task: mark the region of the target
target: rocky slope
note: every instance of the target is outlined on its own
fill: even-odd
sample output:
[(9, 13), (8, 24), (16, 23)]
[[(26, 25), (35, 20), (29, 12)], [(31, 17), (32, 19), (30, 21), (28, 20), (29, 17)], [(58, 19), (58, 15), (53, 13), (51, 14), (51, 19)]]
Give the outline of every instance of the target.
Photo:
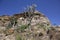
[(6, 15), (0, 16), (0, 40), (60, 40), (60, 30), (56, 30), (59, 28), (57, 26), (57, 28), (52, 26), (48, 18), (43, 14), (37, 11), (35, 11), (31, 16), (28, 12), (24, 12), (19, 14), (15, 14), (12, 16), (8, 16)]

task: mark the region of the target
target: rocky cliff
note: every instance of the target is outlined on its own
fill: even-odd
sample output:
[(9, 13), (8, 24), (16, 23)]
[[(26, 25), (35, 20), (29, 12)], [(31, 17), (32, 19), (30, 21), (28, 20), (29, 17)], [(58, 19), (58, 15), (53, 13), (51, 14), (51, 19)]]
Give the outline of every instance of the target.
[(53, 27), (52, 26), (49, 20), (45, 15), (38, 11), (34, 11), (34, 13), (33, 14), (29, 14), (29, 12), (24, 12), (19, 14), (15, 14), (12, 16), (8, 16), (6, 15), (0, 16), (0, 40), (60, 40), (60, 35), (59, 37), (60, 33), (60, 30), (56, 30), (59, 28)]

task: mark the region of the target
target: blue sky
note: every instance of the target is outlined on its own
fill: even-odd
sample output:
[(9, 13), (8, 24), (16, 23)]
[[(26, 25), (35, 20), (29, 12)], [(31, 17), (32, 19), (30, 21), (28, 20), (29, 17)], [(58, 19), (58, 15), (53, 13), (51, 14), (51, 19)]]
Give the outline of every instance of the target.
[(12, 15), (16, 13), (19, 13), (24, 11), (24, 7), (26, 7), (30, 5), (35, 4), (37, 5), (36, 9), (44, 14), (48, 17), (52, 24), (55, 24), (60, 25), (60, 0), (0, 0), (0, 15)]

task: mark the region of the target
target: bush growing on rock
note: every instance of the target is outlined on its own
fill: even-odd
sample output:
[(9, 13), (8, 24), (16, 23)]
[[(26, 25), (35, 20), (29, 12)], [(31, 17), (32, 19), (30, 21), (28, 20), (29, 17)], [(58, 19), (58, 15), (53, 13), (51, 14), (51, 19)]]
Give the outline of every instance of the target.
[(20, 35), (17, 34), (16, 36), (16, 40), (22, 40), (22, 37), (21, 39)]
[(22, 33), (27, 27), (28, 29), (28, 25), (20, 25), (22, 26), (18, 26), (17, 30), (20, 30)]

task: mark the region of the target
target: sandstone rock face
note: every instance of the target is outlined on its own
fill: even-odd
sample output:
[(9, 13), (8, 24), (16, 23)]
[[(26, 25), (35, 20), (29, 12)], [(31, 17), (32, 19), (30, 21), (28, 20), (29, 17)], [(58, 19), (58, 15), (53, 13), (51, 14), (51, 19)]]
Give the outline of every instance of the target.
[(50, 39), (51, 40), (60, 40), (60, 30), (56, 30), (57, 28), (56, 29), (57, 25), (56, 27), (52, 27), (50, 31), (49, 29), (48, 35)]
[[(39, 23), (51, 24), (50, 23), (50, 22), (46, 16), (38, 12), (34, 12), (34, 13), (33, 17), (30, 18), (32, 18), (31, 21), (31, 25), (35, 25)], [(26, 16), (22, 16), (18, 18), (18, 24), (28, 24), (29, 23), (29, 19), (30, 19), (28, 16), (25, 18), (24, 17)], [(18, 16), (17, 14), (16, 16)], [(24, 14), (23, 13), (23, 15), (24, 15)]]
[[(30, 20), (29, 22), (30, 18), (28, 17), (25, 18), (24, 16), (20, 16), (17, 21), (18, 26), (27, 25), (29, 24), (30, 21), (30, 23), (29, 27), (27, 29), (26, 28), (24, 32), (20, 32), (20, 33), (22, 37), (22, 39), (27, 40), (49, 40), (49, 35), (48, 37), (46, 32), (48, 32), (42, 28), (45, 27), (50, 27), (51, 26), (50, 22), (47, 17), (39, 12), (34, 12), (33, 18), (32, 16), (31, 18), (31, 23)], [(16, 14), (16, 16), (17, 16), (17, 15)], [(41, 24), (42, 24), (42, 25), (41, 26)]]
[[(32, 15), (30, 15), (30, 18), (28, 12), (26, 12), (26, 13), (24, 12), (24, 13), (16, 14), (12, 16), (2, 16), (0, 17), (0, 30), (2, 31), (0, 33), (2, 35), (2, 37), (0, 37), (0, 40), (50, 40), (50, 37), (53, 33), (55, 33), (55, 31), (53, 31), (53, 30), (51, 31), (51, 29), (49, 29), (51, 26), (49, 19), (46, 16), (37, 11), (36, 11)], [(56, 37), (51, 38), (51, 40), (54, 38), (56, 38)], [(48, 30), (50, 31), (47, 33)], [(54, 35), (57, 36), (58, 34)], [(3, 33), (3, 35), (2, 34)], [(3, 31), (2, 30), (3, 30)], [(53, 31), (53, 32), (52, 31)], [(12, 33), (11, 32), (12, 32)], [(52, 33), (51, 32), (52, 32)], [(57, 39), (58, 40), (58, 39)]]
[(13, 34), (11, 35), (7, 36), (6, 35), (5, 40), (15, 40), (15, 38)]

